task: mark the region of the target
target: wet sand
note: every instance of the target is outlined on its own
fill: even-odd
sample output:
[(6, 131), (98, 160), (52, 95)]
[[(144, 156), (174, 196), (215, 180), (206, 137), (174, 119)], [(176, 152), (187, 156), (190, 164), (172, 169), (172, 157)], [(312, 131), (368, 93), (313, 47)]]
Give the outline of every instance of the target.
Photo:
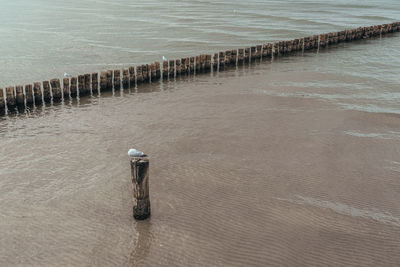
[[(0, 124), (0, 233), (0, 265), (149, 266), (400, 266), (400, 156), (400, 114), (395, 112), (376, 112), (356, 108), (365, 105), (365, 98), (346, 98), (345, 86), (367, 86), (374, 81), (327, 66), (342, 59), (338, 48), (320, 55), (314, 53), (270, 63), (257, 63), (226, 72), (208, 74), (148, 85), (121, 92), (105, 93), (99, 98), (82, 98), (79, 103), (68, 103), (25, 114), (4, 117)], [(143, 222), (135, 222), (132, 217), (132, 193), (127, 152), (131, 146), (147, 152), (151, 159), (150, 186), (153, 217)], [(397, 92), (392, 82), (382, 83), (381, 90)], [(365, 54), (374, 47), (370, 44), (362, 48)], [(335, 86), (335, 81), (346, 83)]]

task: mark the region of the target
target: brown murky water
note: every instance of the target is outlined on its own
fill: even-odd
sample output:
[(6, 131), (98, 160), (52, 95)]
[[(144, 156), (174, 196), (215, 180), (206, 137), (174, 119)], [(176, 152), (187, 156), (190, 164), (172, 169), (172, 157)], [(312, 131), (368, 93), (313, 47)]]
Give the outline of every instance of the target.
[[(384, 76), (379, 75), (380, 67), (390, 61), (369, 62), (371, 53), (377, 58), (391, 58), (391, 62), (399, 62), (400, 35), (389, 38), (347, 44), (318, 53), (314, 52), (269, 62), (258, 62), (229, 71), (188, 77), (142, 86), (136, 89), (103, 93), (101, 97), (82, 98), (79, 102), (65, 103), (22, 114), (3, 117), (0, 123), (0, 265), (71, 266), (392, 266), (400, 266), (400, 115), (398, 77), (399, 65), (386, 66)], [(132, 217), (132, 197), (129, 164), (127, 152), (131, 146), (150, 154), (151, 163), (150, 184), (153, 217), (145, 222), (135, 222)]]

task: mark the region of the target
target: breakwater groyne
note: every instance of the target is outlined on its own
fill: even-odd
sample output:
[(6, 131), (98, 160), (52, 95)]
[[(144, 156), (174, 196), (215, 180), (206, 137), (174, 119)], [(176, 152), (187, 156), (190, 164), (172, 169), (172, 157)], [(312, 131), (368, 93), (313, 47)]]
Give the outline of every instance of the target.
[(17, 108), (27, 108), (44, 103), (54, 103), (73, 98), (86, 96), (91, 94), (95, 95), (102, 91), (126, 89), (138, 86), (143, 83), (155, 82), (164, 79), (174, 78), (181, 75), (204, 73), (215, 71), (222, 71), (230, 67), (260, 59), (291, 55), (292, 52), (322, 49), (330, 45), (357, 40), (377, 37), (400, 31), (400, 22), (393, 23), (364, 27), (310, 36), (302, 38), (259, 45), (211, 54), (205, 54), (166, 61), (134, 66), (120, 70), (110, 70), (79, 75), (75, 77), (65, 77), (61, 80), (57, 78), (46, 81), (23, 85), (10, 86), (5, 88), (0, 88), (0, 113), (4, 114), (7, 110), (11, 112)]

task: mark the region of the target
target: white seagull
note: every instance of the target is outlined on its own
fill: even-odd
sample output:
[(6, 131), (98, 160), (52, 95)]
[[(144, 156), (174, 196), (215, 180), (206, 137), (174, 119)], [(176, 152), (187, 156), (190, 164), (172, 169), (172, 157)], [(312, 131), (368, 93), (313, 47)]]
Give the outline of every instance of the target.
[(64, 77), (71, 77), (73, 75), (67, 74), (69, 73), (64, 72)]
[(162, 57), (163, 61), (168, 61), (168, 59), (164, 56)]
[(131, 157), (142, 157), (146, 156), (144, 152), (137, 150), (133, 148), (132, 148), (128, 151), (128, 155)]

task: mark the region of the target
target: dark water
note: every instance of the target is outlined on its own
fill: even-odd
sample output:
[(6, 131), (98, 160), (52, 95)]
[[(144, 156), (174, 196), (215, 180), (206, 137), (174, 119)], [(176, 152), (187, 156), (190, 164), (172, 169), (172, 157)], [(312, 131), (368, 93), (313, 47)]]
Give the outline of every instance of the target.
[[(2, 117), (0, 123), (0, 262), (1, 266), (262, 266), (400, 266), (400, 77), (400, 37), (398, 33), (390, 37), (344, 44), (324, 50), (266, 62), (257, 62), (224, 72), (184, 77), (127, 90), (110, 92), (68, 103), (38, 108), (34, 111)], [(61, 41), (49, 37), (42, 55), (34, 43), (28, 48), (43, 62), (33, 68), (29, 56), (17, 60), (13, 51), (20, 48), (6, 45), (0, 60), (9, 60), (6, 66), (0, 63), (2, 84), (17, 77), (13, 69), (26, 71), (30, 82), (70, 68), (69, 72), (98, 69), (117, 63), (135, 63), (157, 54), (171, 56), (241, 45), (262, 40), (275, 40), (343, 28), (355, 24), (372, 25), (395, 19), (400, 9), (396, 1), (338, 2), (291, 2), (283, 6), (280, 2), (218, 3), (204, 1), (172, 2), (143, 2), (110, 4), (92, 1), (81, 1), (82, 9), (76, 9), (77, 2), (15, 1), (0, 4), (20, 13), (20, 18), (57, 28)], [(128, 29), (149, 32), (155, 20), (166, 29), (160, 32), (172, 38), (164, 43), (130, 35), (119, 46), (138, 50), (129, 61), (121, 61), (127, 54), (121, 49), (96, 48), (85, 50), (86, 42), (63, 37), (71, 32), (61, 27), (63, 19), (83, 25), (81, 13), (101, 14), (100, 9), (114, 14), (92, 19), (92, 23), (72, 30), (78, 35), (92, 35), (89, 25), (96, 25), (110, 34), (108, 45), (120, 39), (111, 37), (121, 20), (142, 22), (150, 28)], [(132, 219), (132, 196), (127, 151), (132, 146), (150, 154), (151, 165), (150, 180), (152, 218), (139, 224)], [(83, 46), (72, 48), (68, 64), (62, 65), (52, 51), (66, 45), (71, 39)], [(9, 32), (18, 19), (8, 15), (8, 25), (0, 23), (1, 32)], [(185, 43), (180, 35), (194, 41), (202, 30), (209, 41)], [(267, 29), (265, 25), (291, 28), (290, 32), (280, 34)], [(199, 27), (193, 32), (183, 19), (184, 15)], [(242, 17), (228, 16), (224, 9), (239, 10)], [(63, 12), (50, 16), (57, 5), (63, 6)], [(30, 31), (22, 36), (34, 41), (36, 35)], [(233, 33), (222, 37), (223, 28)], [(193, 21), (194, 13), (205, 19)], [(10, 39), (1, 34), (1, 42)], [(90, 58), (92, 52), (102, 56)], [(206, 34), (214, 30), (218, 35)], [(159, 52), (145, 53), (146, 49)], [(137, 46), (128, 40), (137, 40)]]

